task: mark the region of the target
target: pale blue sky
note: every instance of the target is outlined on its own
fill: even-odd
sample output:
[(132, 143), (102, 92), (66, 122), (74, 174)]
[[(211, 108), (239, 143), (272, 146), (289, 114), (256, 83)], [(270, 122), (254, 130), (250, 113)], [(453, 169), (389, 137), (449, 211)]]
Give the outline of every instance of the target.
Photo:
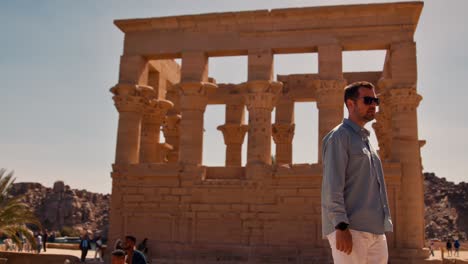
[[(85, 188), (92, 191), (109, 192), (111, 184), (110, 171), (114, 156), (118, 116), (108, 90), (117, 83), (119, 62), (123, 44), (123, 34), (113, 24), (113, 19), (153, 17), (188, 14), (293, 7), (394, 1), (270, 1), (109, 1), (72, 1), (2, 0), (0, 4), (0, 166), (14, 171), (18, 181), (36, 181), (50, 187), (55, 180), (62, 180), (74, 188)], [(415, 37), (418, 51), (419, 92), (424, 98), (418, 110), (420, 138), (428, 141), (422, 152), (424, 169), (455, 182), (468, 181), (468, 139), (468, 119), (465, 114), (468, 91), (465, 86), (468, 81), (468, 19), (466, 15), (468, 1), (459, 0), (437, 1), (426, 1)], [(316, 161), (317, 135), (316, 131), (317, 113), (314, 103), (296, 105), (296, 134), (294, 142), (294, 162), (300, 163)], [(204, 162), (208, 165), (221, 165), (224, 161), (224, 145), (220, 132), (214, 128), (223, 123), (224, 107), (209, 106), (206, 113)], [(246, 57), (210, 59), (210, 75), (220, 82), (239, 83), (246, 80)], [(317, 72), (317, 54), (275, 56), (275, 70), (277, 74)], [(382, 70), (384, 52), (344, 53), (344, 71)]]

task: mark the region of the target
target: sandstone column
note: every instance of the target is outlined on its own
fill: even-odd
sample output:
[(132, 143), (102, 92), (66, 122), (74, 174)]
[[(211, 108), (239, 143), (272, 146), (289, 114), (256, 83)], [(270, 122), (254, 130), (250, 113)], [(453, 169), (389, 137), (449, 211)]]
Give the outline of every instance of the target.
[(184, 132), (180, 134), (180, 152), (179, 163), (198, 166), (202, 165), (204, 111), (208, 102), (208, 94), (211, 90), (216, 89), (216, 85), (208, 82), (208, 58), (204, 52), (184, 52), (182, 56), (181, 83), (179, 84), (181, 115), (180, 129)]
[(119, 76), (119, 83), (110, 90), (114, 94), (113, 99), (119, 115), (115, 164), (113, 165), (112, 178), (112, 191), (110, 209), (109, 242), (114, 243), (117, 238), (122, 236), (124, 232), (124, 226), (122, 196), (123, 189), (121, 179), (123, 177), (120, 167), (130, 164), (135, 164), (139, 163), (140, 140), (141, 134), (141, 124), (145, 100), (137, 88), (138, 85), (146, 85), (148, 78), (148, 63), (146, 59), (140, 56), (131, 56), (123, 55), (121, 58)]
[(318, 160), (319, 164), (322, 160), (322, 141), (326, 134), (332, 130), (336, 126), (342, 122), (343, 116), (344, 94), (344, 89), (346, 82), (343, 80), (322, 80), (317, 83), (316, 87), (317, 107), (319, 111), (319, 125)]
[(169, 109), (164, 123), (163, 124), (163, 131), (166, 142), (173, 148), (167, 151), (167, 162), (172, 164), (174, 163), (178, 163), (179, 158), (180, 128), (179, 130), (181, 117), (180, 112), (180, 96), (179, 92), (178, 87), (172, 86), (171, 89), (167, 90), (166, 98), (174, 104), (173, 108)]
[(181, 116), (176, 114), (172, 115), (168, 115), (165, 120), (163, 127), (163, 132), (167, 143), (171, 145), (172, 149), (168, 151), (167, 158), (167, 162), (170, 163), (176, 163), (178, 162), (179, 152), (180, 124)]
[(242, 160), (242, 144), (243, 144), (245, 135), (248, 130), (248, 126), (244, 124), (244, 109), (245, 105), (240, 97), (235, 97), (226, 104), (226, 123), (216, 128), (223, 133), (224, 139), (226, 146), (226, 166), (241, 166)]
[(146, 101), (142, 123), (142, 130), (140, 154), (140, 163), (157, 163), (162, 162), (161, 156), (160, 135), (161, 126), (165, 118), (167, 111), (174, 105), (169, 101), (160, 99), (159, 101), (155, 92), (152, 87), (146, 86), (140, 86), (138, 87), (146, 99)]
[(139, 162), (139, 151), (140, 145), (141, 123), (144, 104), (144, 100), (137, 88), (137, 85), (146, 83), (148, 75), (148, 67), (147, 62), (143, 57), (137, 56), (122, 56), (121, 60), (119, 78), (119, 83), (110, 90), (114, 95), (113, 99), (116, 107), (119, 112), (119, 117), (116, 154), (115, 164), (134, 164)]
[(247, 108), (249, 112), (249, 128), (248, 139), (247, 164), (264, 164), (271, 165), (271, 142), (272, 130), (271, 113), (276, 102), (278, 93), (282, 89), (282, 84), (278, 82), (268, 81), (249, 81), (247, 84), (247, 88), (249, 92), (245, 94), (245, 100)]
[(248, 125), (228, 123), (218, 127), (218, 131), (219, 130), (223, 133), (224, 139), (226, 146), (226, 166), (241, 166), (242, 160), (242, 143), (243, 145), (245, 135), (248, 130)]
[(372, 126), (374, 129), (378, 142), (379, 148), (378, 152), (380, 157), (382, 161), (386, 161), (390, 160), (391, 156), (391, 141), (392, 137), (391, 130), (391, 111), (389, 103), (390, 102), (389, 93), (387, 89), (389, 86), (389, 82), (385, 80), (382, 80), (378, 82), (379, 92), (378, 96), (380, 99), (380, 104), (377, 112), (375, 117), (376, 121)]
[(399, 199), (401, 200), (400, 207), (396, 216), (396, 239), (398, 247), (404, 249), (422, 249), (424, 245), (424, 200), (423, 179), (420, 160), (420, 143), (418, 137), (417, 114), (417, 108), (422, 98), (416, 91), (417, 74), (416, 67), (416, 49), (415, 42), (410, 42), (393, 44), (391, 48), (391, 60), (392, 88), (389, 92), (391, 109), (391, 116), (392, 138), (391, 157), (393, 161), (399, 161), (401, 164), (401, 190)]
[(271, 136), (272, 132), (271, 112), (276, 103), (278, 94), (282, 88), (282, 83), (271, 81), (273, 76), (273, 54), (271, 50), (250, 50), (248, 57), (248, 82), (243, 85), (243, 94), (247, 108), (249, 112), (249, 125), (247, 159), (247, 166), (256, 164), (265, 165), (271, 165)]
[(323, 45), (318, 47), (319, 75), (321, 81), (319, 85), (316, 85), (317, 107), (319, 111), (319, 118), (318, 161), (320, 163), (322, 159), (322, 142), (323, 138), (327, 133), (341, 122), (343, 118), (344, 96), (344, 89), (346, 82), (343, 78), (342, 65), (342, 47), (337, 44), (330, 44), (328, 45)]
[(292, 143), (294, 135), (295, 126), (294, 121), (294, 103), (287, 95), (282, 95), (277, 104), (275, 118), (275, 123), (272, 127), (272, 131), (273, 139), (276, 145), (276, 157), (275, 157), (277, 165), (286, 164), (292, 164)]

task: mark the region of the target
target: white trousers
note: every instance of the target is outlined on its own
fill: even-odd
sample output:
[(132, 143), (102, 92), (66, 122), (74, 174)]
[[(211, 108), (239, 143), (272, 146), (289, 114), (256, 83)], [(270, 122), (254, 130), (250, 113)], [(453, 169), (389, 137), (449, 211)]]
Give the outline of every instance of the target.
[(335, 264), (388, 264), (388, 251), (386, 238), (385, 234), (379, 235), (360, 231), (350, 230), (352, 237), (352, 251), (350, 255), (336, 249), (336, 231), (335, 231), (327, 236), (332, 250), (333, 259)]

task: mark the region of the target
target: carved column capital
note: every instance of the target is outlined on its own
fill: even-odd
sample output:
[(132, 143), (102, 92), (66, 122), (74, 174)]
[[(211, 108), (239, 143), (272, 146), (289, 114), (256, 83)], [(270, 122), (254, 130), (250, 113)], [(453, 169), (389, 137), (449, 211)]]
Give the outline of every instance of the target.
[(242, 144), (244, 140), (245, 135), (248, 130), (248, 125), (232, 124), (227, 124), (221, 125), (216, 128), (223, 133), (224, 139), (226, 145), (238, 144)]
[(183, 82), (179, 83), (177, 88), (181, 96), (180, 101), (181, 99), (181, 109), (182, 111), (186, 110), (191, 111), (204, 111), (206, 106), (208, 102), (208, 94), (212, 92), (217, 88), (216, 84), (205, 82)]
[(137, 85), (136, 88), (137, 93), (141, 96), (148, 100), (148, 101), (158, 97), (157, 96), (156, 93), (153, 87), (145, 85)]
[(346, 84), (346, 80), (314, 80), (313, 83), (316, 89), (316, 94), (317, 106), (319, 109), (326, 108), (330, 108), (341, 107), (344, 103), (344, 88)]
[(294, 136), (295, 127), (295, 124), (284, 124), (278, 123), (280, 124), (273, 124), (272, 127), (272, 134), (275, 144), (291, 144)]
[(250, 111), (253, 109), (266, 109), (272, 111), (278, 99), (278, 95), (282, 88), (283, 84), (280, 82), (260, 80), (246, 82), (240, 85), (239, 89), (242, 93), (248, 110)]
[(165, 136), (165, 137), (169, 137), (173, 136), (174, 137), (179, 135), (179, 128), (181, 117), (181, 115), (171, 115), (166, 117), (164, 123), (163, 128), (163, 132)]
[(172, 102), (165, 100), (161, 100), (153, 99), (146, 102), (145, 106), (144, 113), (143, 117), (145, 122), (149, 123), (160, 124), (164, 122), (165, 120), (166, 115), (169, 109), (170, 109), (174, 106)]
[(388, 96), (390, 107), (392, 112), (400, 112), (415, 111), (423, 97), (417, 93), (415, 88), (396, 88), (388, 91)]
[(109, 90), (115, 95), (113, 97), (114, 103), (119, 113), (124, 112), (129, 112), (142, 113), (145, 105), (145, 99), (140, 94), (137, 89), (137, 85), (125, 84), (118, 84)]

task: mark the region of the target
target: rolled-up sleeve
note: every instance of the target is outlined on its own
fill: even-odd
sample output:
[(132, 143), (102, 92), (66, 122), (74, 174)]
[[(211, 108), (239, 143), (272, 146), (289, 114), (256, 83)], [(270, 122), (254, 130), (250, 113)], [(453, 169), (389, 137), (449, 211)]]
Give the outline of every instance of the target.
[(323, 142), (322, 155), (323, 169), (322, 192), (322, 206), (330, 222), (335, 226), (341, 222), (349, 223), (344, 202), (344, 194), (346, 165), (348, 162), (348, 155), (345, 144), (346, 144), (345, 140), (339, 135), (334, 135)]

